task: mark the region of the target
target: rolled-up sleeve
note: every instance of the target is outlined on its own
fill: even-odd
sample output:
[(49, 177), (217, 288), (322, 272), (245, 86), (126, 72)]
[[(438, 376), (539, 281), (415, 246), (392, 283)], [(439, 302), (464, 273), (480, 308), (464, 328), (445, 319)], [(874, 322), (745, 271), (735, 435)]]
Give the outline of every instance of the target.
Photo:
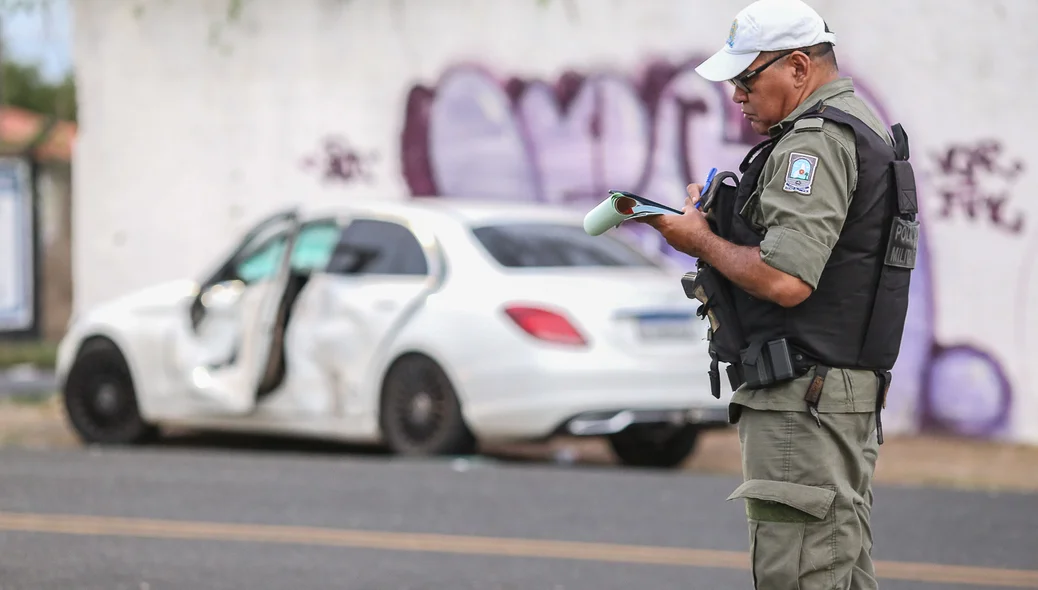
[(791, 132), (778, 143), (765, 169), (759, 201), (762, 225), (765, 229), (765, 236), (761, 244), (762, 261), (775, 268), (796, 277), (815, 288), (843, 227), (857, 175), (853, 138), (850, 143), (827, 126)]

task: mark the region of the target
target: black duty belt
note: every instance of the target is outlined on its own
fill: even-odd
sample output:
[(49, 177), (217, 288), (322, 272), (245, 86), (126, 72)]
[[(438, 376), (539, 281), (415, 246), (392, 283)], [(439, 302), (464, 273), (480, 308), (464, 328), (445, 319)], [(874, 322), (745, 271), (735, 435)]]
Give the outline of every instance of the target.
[[(729, 365), (728, 374), (733, 390), (744, 384), (751, 388), (768, 387), (803, 376), (814, 367), (815, 373), (805, 393), (805, 401), (809, 411), (820, 428), (821, 424), (818, 406), (826, 377), (831, 368), (791, 344), (784, 337), (775, 340), (754, 342), (740, 353), (740, 363)], [(877, 401), (875, 410), (878, 445), (883, 443), (881, 412), (884, 407), (892, 376), (889, 371), (875, 370), (878, 381)]]

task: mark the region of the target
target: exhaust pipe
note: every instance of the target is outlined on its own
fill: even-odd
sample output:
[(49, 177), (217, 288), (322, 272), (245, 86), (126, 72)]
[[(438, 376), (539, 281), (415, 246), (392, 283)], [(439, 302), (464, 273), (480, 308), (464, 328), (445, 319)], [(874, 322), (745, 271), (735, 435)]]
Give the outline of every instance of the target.
[(690, 416), (683, 410), (622, 410), (614, 412), (596, 412), (579, 415), (568, 422), (565, 429), (573, 436), (598, 436), (615, 434), (622, 431), (632, 424), (641, 423), (649, 423), (681, 425), (689, 421)]
[(634, 416), (632, 412), (626, 410), (617, 413), (607, 418), (576, 418), (570, 421), (567, 428), (572, 435), (579, 436), (593, 436), (613, 434), (618, 433), (634, 422)]

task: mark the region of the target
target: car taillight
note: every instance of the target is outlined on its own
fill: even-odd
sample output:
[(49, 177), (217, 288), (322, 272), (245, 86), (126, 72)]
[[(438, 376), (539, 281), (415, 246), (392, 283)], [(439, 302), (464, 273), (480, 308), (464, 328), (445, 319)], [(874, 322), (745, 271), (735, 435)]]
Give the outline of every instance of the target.
[(586, 345), (587, 341), (583, 336), (566, 317), (556, 312), (537, 307), (517, 305), (510, 305), (505, 308), (505, 312), (519, 327), (532, 336), (539, 339), (551, 342), (574, 345)]

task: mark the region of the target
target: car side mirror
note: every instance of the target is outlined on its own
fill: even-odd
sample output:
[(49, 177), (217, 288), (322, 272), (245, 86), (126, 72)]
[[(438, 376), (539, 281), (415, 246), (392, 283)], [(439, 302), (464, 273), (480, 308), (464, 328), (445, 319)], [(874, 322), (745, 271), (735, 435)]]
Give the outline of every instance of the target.
[(241, 296), (244, 291), (245, 286), (243, 282), (238, 280), (231, 280), (217, 283), (211, 286), (201, 293), (200, 302), (206, 309), (215, 311), (232, 308), (236, 305)]
[(233, 309), (236, 305), (245, 289), (244, 283), (238, 279), (220, 282), (202, 289), (192, 302), (190, 309), (190, 317), (192, 329), (196, 330), (206, 316), (210, 313)]

